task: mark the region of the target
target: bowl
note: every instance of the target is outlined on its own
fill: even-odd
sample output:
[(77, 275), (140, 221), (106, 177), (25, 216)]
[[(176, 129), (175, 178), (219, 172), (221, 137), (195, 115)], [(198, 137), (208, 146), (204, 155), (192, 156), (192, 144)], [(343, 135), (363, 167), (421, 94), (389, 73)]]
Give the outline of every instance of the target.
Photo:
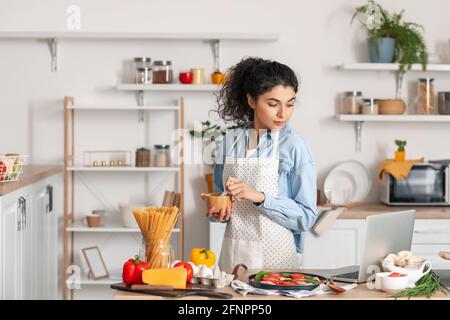
[(405, 289), (409, 287), (409, 280), (407, 274), (399, 274), (401, 276), (391, 277), (392, 272), (382, 272), (375, 275), (375, 288), (382, 291), (390, 293), (395, 293)]
[(232, 204), (231, 197), (227, 195), (223, 196), (220, 195), (220, 193), (207, 193), (205, 196), (206, 201), (207, 209), (213, 208), (215, 209), (213, 213), (220, 213), (221, 208), (222, 209), (231, 208)]
[(379, 100), (378, 104), (379, 114), (396, 115), (400, 115), (405, 113), (406, 109), (406, 105), (404, 101), (400, 99), (382, 99), (384, 100)]
[(415, 269), (398, 267), (399, 266), (390, 266), (386, 268), (391, 272), (395, 272), (407, 275), (409, 284), (410, 287), (414, 287), (416, 282), (425, 275), (431, 271), (431, 263), (427, 260), (425, 260), (419, 268)]

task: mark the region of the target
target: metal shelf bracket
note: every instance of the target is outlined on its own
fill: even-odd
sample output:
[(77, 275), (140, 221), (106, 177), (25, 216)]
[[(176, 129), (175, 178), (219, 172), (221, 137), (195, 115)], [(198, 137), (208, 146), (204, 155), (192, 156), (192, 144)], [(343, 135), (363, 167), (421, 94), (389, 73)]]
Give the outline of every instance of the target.
[(360, 151), (361, 153), (361, 149), (362, 131), (362, 127), (363, 121), (358, 121), (354, 123), (355, 128), (356, 142), (355, 140), (356, 146), (355, 151), (359, 153)]
[(220, 40), (216, 40), (218, 39), (212, 41), (212, 46), (214, 61), (214, 68), (213, 72), (220, 71)]
[(48, 41), (50, 42), (51, 58), (51, 71), (53, 72), (57, 72), (58, 68), (58, 41), (56, 38), (52, 38)]

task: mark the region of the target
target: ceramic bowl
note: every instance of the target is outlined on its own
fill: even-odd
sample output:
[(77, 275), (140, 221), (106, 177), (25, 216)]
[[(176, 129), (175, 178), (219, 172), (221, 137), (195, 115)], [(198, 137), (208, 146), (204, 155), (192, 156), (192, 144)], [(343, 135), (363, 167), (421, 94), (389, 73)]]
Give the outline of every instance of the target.
[(406, 109), (406, 105), (404, 101), (399, 99), (383, 99), (385, 100), (381, 100), (378, 102), (379, 110), (379, 114), (385, 114), (400, 115), (405, 113)]
[(226, 195), (227, 196), (220, 196), (220, 193), (207, 193), (205, 197), (206, 197), (206, 203), (208, 210), (213, 207), (215, 208), (214, 212), (212, 213), (219, 213), (221, 209), (226, 209), (227, 207), (231, 208), (232, 202), (230, 196)]
[(395, 272), (407, 275), (410, 287), (414, 287), (416, 282), (425, 275), (431, 271), (431, 263), (427, 260), (425, 260), (420, 267), (416, 269), (404, 268), (395, 266), (391, 266), (387, 268), (390, 272)]
[(405, 289), (409, 287), (409, 282), (408, 275), (404, 274), (400, 276), (396, 277), (389, 277), (393, 272), (384, 272), (380, 273), (377, 273), (375, 277), (375, 288), (382, 291), (390, 293), (395, 293)]

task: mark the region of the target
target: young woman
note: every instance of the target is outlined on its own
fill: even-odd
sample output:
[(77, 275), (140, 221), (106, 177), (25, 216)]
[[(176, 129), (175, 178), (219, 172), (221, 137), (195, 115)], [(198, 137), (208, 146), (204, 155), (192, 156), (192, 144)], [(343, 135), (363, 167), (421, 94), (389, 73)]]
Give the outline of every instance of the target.
[(240, 124), (242, 127), (227, 133), (218, 149), (214, 171), (214, 187), (216, 192), (227, 191), (233, 198), (233, 209), (214, 214), (214, 207), (209, 210), (208, 216), (215, 221), (227, 222), (219, 263), (220, 267), (225, 270), (231, 270), (237, 263), (243, 263), (252, 269), (298, 269), (300, 265), (298, 253), (302, 253), (304, 232), (312, 227), (316, 219), (316, 173), (314, 161), (309, 147), (305, 140), (287, 124), (295, 109), (294, 105), (298, 88), (298, 82), (294, 72), (284, 64), (259, 58), (246, 58), (230, 69), (227, 80), (218, 97), (218, 112), (222, 119)]

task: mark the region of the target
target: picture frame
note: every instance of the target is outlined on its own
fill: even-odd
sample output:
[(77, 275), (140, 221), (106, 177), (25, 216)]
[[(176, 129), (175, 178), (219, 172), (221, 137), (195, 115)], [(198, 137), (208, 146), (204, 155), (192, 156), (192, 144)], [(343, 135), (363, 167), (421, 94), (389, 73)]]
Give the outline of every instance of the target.
[(104, 261), (98, 246), (83, 248), (82, 251), (86, 262), (89, 268), (89, 272), (91, 276), (94, 280), (109, 278), (109, 272)]

